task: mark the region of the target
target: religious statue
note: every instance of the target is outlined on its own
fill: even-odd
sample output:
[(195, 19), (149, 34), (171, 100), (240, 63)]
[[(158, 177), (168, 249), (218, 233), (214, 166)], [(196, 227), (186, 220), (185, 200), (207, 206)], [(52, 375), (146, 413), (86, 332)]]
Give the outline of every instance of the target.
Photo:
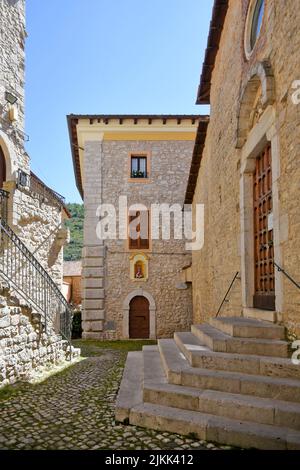
[(137, 270), (135, 276), (136, 279), (140, 279), (144, 277), (143, 274), (141, 267), (142, 266), (137, 266)]

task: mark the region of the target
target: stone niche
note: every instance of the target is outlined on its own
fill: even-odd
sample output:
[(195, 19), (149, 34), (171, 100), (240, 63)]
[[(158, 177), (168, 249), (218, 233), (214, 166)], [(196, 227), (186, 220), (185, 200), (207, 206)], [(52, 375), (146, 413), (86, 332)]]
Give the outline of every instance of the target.
[(130, 258), (130, 279), (134, 281), (147, 281), (148, 279), (148, 263), (149, 259), (148, 258), (145, 254), (141, 253), (133, 255)]

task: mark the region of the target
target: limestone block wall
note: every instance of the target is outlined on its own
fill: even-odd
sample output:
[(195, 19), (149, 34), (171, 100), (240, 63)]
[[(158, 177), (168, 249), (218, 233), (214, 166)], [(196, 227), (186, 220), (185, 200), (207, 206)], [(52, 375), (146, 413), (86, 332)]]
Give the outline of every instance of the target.
[[(84, 264), (84, 293), (83, 334), (85, 338), (124, 338), (129, 325), (124, 325), (124, 303), (128, 295), (141, 288), (153, 297), (156, 307), (156, 322), (155, 337), (171, 337), (174, 331), (190, 329), (192, 313), (192, 297), (191, 286), (184, 290), (177, 289), (176, 285), (181, 279), (180, 270), (191, 263), (191, 255), (185, 251), (185, 243), (181, 240), (174, 240), (173, 235), (169, 241), (152, 241), (150, 249), (145, 251), (149, 259), (149, 279), (145, 281), (130, 280), (130, 257), (137, 251), (128, 249), (128, 240), (106, 240), (103, 247), (95, 237), (96, 226), (98, 219), (95, 215), (97, 207), (101, 202), (113, 204), (118, 211), (119, 197), (126, 195), (128, 199), (128, 205), (141, 203), (150, 208), (152, 203), (183, 204), (193, 147), (193, 142), (186, 141), (105, 141), (101, 143), (85, 142), (85, 170), (84, 174), (85, 218), (85, 247), (83, 252)], [(150, 152), (150, 179), (146, 182), (129, 182), (129, 154), (131, 153)]]
[[(25, 74), (25, 40), (26, 36), (25, 23), (25, 0), (1, 0), (0, 5), (0, 48), (1, 52), (0, 59), (0, 144), (7, 160), (7, 166), (8, 180), (14, 179), (12, 176), (18, 167), (29, 173), (29, 160), (24, 151), (24, 96)], [(14, 106), (18, 109), (18, 120), (12, 124), (8, 117), (8, 110), (9, 110), (5, 96), (6, 91), (11, 93), (18, 98), (17, 102)]]
[[(47, 371), (51, 367), (61, 364), (69, 358), (70, 353), (70, 349), (67, 341), (63, 340), (48, 326), (47, 332), (40, 328), (40, 324), (36, 315), (34, 316), (31, 308), (22, 303), (16, 298), (11, 296), (8, 289), (0, 286), (0, 388), (9, 384), (13, 384), (18, 381), (30, 381)], [(71, 355), (79, 354), (74, 349)]]
[[(24, 191), (16, 191), (15, 198), (17, 198), (17, 207), (15, 224), (11, 225), (13, 229), (50, 275), (60, 288), (62, 286), (63, 276), (63, 247), (58, 247), (58, 254), (55, 248), (55, 244), (60, 231), (63, 225), (63, 209), (46, 198), (42, 198), (37, 194), (31, 193)], [(54, 257), (50, 256), (53, 251)]]
[[(300, 43), (299, 35), (300, 13), (297, 0), (288, 0), (284, 2), (271, 0), (265, 2), (265, 13), (262, 28), (258, 42), (248, 62), (244, 55), (244, 30), (249, 0), (238, 1), (230, 0), (229, 6), (212, 80), (211, 97), (211, 117), (194, 200), (205, 203), (206, 241), (202, 252), (193, 253), (194, 322), (202, 321), (214, 314), (234, 274), (241, 267), (240, 224), (240, 215), (241, 203), (240, 198), (241, 150), (236, 148), (237, 122), (240, 95), (250, 71), (258, 62), (268, 59), (274, 73), (275, 92), (273, 108), (276, 116), (274, 128), (278, 138), (278, 152), (277, 156), (278, 178), (279, 249), (277, 253), (284, 268), (299, 282), (300, 278), (300, 266), (299, 262), (300, 244), (299, 228), (300, 168), (299, 161), (300, 139), (299, 127), (300, 119), (300, 105), (295, 105), (292, 100), (293, 82), (300, 78), (300, 66), (299, 57)], [(281, 276), (282, 291), (276, 294), (282, 298), (279, 317), (292, 333), (300, 335), (299, 309), (300, 293), (290, 282)], [(225, 306), (225, 313), (241, 314), (242, 306), (241, 287), (238, 280), (229, 304)]]

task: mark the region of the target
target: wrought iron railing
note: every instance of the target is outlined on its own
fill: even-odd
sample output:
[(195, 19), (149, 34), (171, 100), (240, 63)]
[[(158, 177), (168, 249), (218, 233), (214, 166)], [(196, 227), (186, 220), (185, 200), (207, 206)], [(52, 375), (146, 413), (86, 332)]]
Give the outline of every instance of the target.
[(228, 297), (231, 290), (236, 280), (239, 279), (239, 272), (236, 272), (236, 273), (230, 284), (230, 285), (221, 303), (217, 312), (216, 317), (218, 317), (219, 313), (220, 313), (222, 308), (224, 304), (224, 303), (228, 302)]
[(55, 191), (50, 188), (44, 183), (32, 172), (31, 171), (30, 178), (30, 188), (31, 192), (38, 194), (44, 198), (47, 198), (53, 200), (57, 203), (62, 206), (64, 206), (66, 201), (64, 197)]
[(5, 191), (2, 189), (0, 189), (0, 220), (2, 220), (5, 222), (7, 222), (8, 212), (8, 203), (9, 193)]
[(290, 280), (291, 283), (295, 285), (299, 290), (300, 288), (300, 284), (293, 279), (284, 269), (275, 262), (274, 263), (274, 264), (278, 271), (279, 272), (283, 273), (286, 278)]
[(4, 220), (0, 220), (0, 275), (9, 285), (14, 290), (25, 300), (29, 303), (33, 310), (40, 315), (42, 323), (47, 331), (49, 327), (69, 341), (70, 347), (70, 360), (71, 358), (71, 333), (73, 312), (71, 308), (58, 287), (47, 272), (19, 238), (11, 229)]

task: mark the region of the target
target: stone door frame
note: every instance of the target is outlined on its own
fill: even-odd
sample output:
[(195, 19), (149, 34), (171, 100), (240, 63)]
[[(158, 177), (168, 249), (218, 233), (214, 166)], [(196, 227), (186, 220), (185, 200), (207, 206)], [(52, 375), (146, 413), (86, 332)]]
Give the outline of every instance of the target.
[(125, 339), (129, 339), (129, 321), (130, 303), (133, 298), (137, 296), (145, 297), (149, 302), (149, 308), (150, 330), (149, 339), (156, 339), (156, 305), (153, 296), (142, 288), (138, 288), (129, 293), (125, 299), (123, 303), (123, 336)]
[(4, 132), (0, 130), (0, 145), (5, 159), (6, 169), (6, 182), (14, 180), (14, 175), (16, 171), (16, 169), (14, 166), (14, 162), (16, 157), (11, 144)]
[[(253, 173), (255, 169), (255, 163), (257, 155), (263, 150), (267, 143), (271, 143), (272, 162), (272, 178), (273, 212), (274, 250), (274, 259), (281, 266), (282, 256), (280, 241), (280, 218), (279, 199), (278, 182), (280, 175), (280, 155), (279, 136), (276, 127), (276, 112), (274, 106), (269, 105), (266, 109), (257, 123), (248, 134), (247, 139), (241, 151), (240, 203), (241, 239), (241, 274), (242, 296), (242, 304), (243, 308), (253, 308), (253, 297), (255, 289), (254, 282), (254, 234), (253, 211)], [(282, 311), (283, 292), (282, 291), (282, 276), (275, 270), (275, 309), (278, 313)]]

